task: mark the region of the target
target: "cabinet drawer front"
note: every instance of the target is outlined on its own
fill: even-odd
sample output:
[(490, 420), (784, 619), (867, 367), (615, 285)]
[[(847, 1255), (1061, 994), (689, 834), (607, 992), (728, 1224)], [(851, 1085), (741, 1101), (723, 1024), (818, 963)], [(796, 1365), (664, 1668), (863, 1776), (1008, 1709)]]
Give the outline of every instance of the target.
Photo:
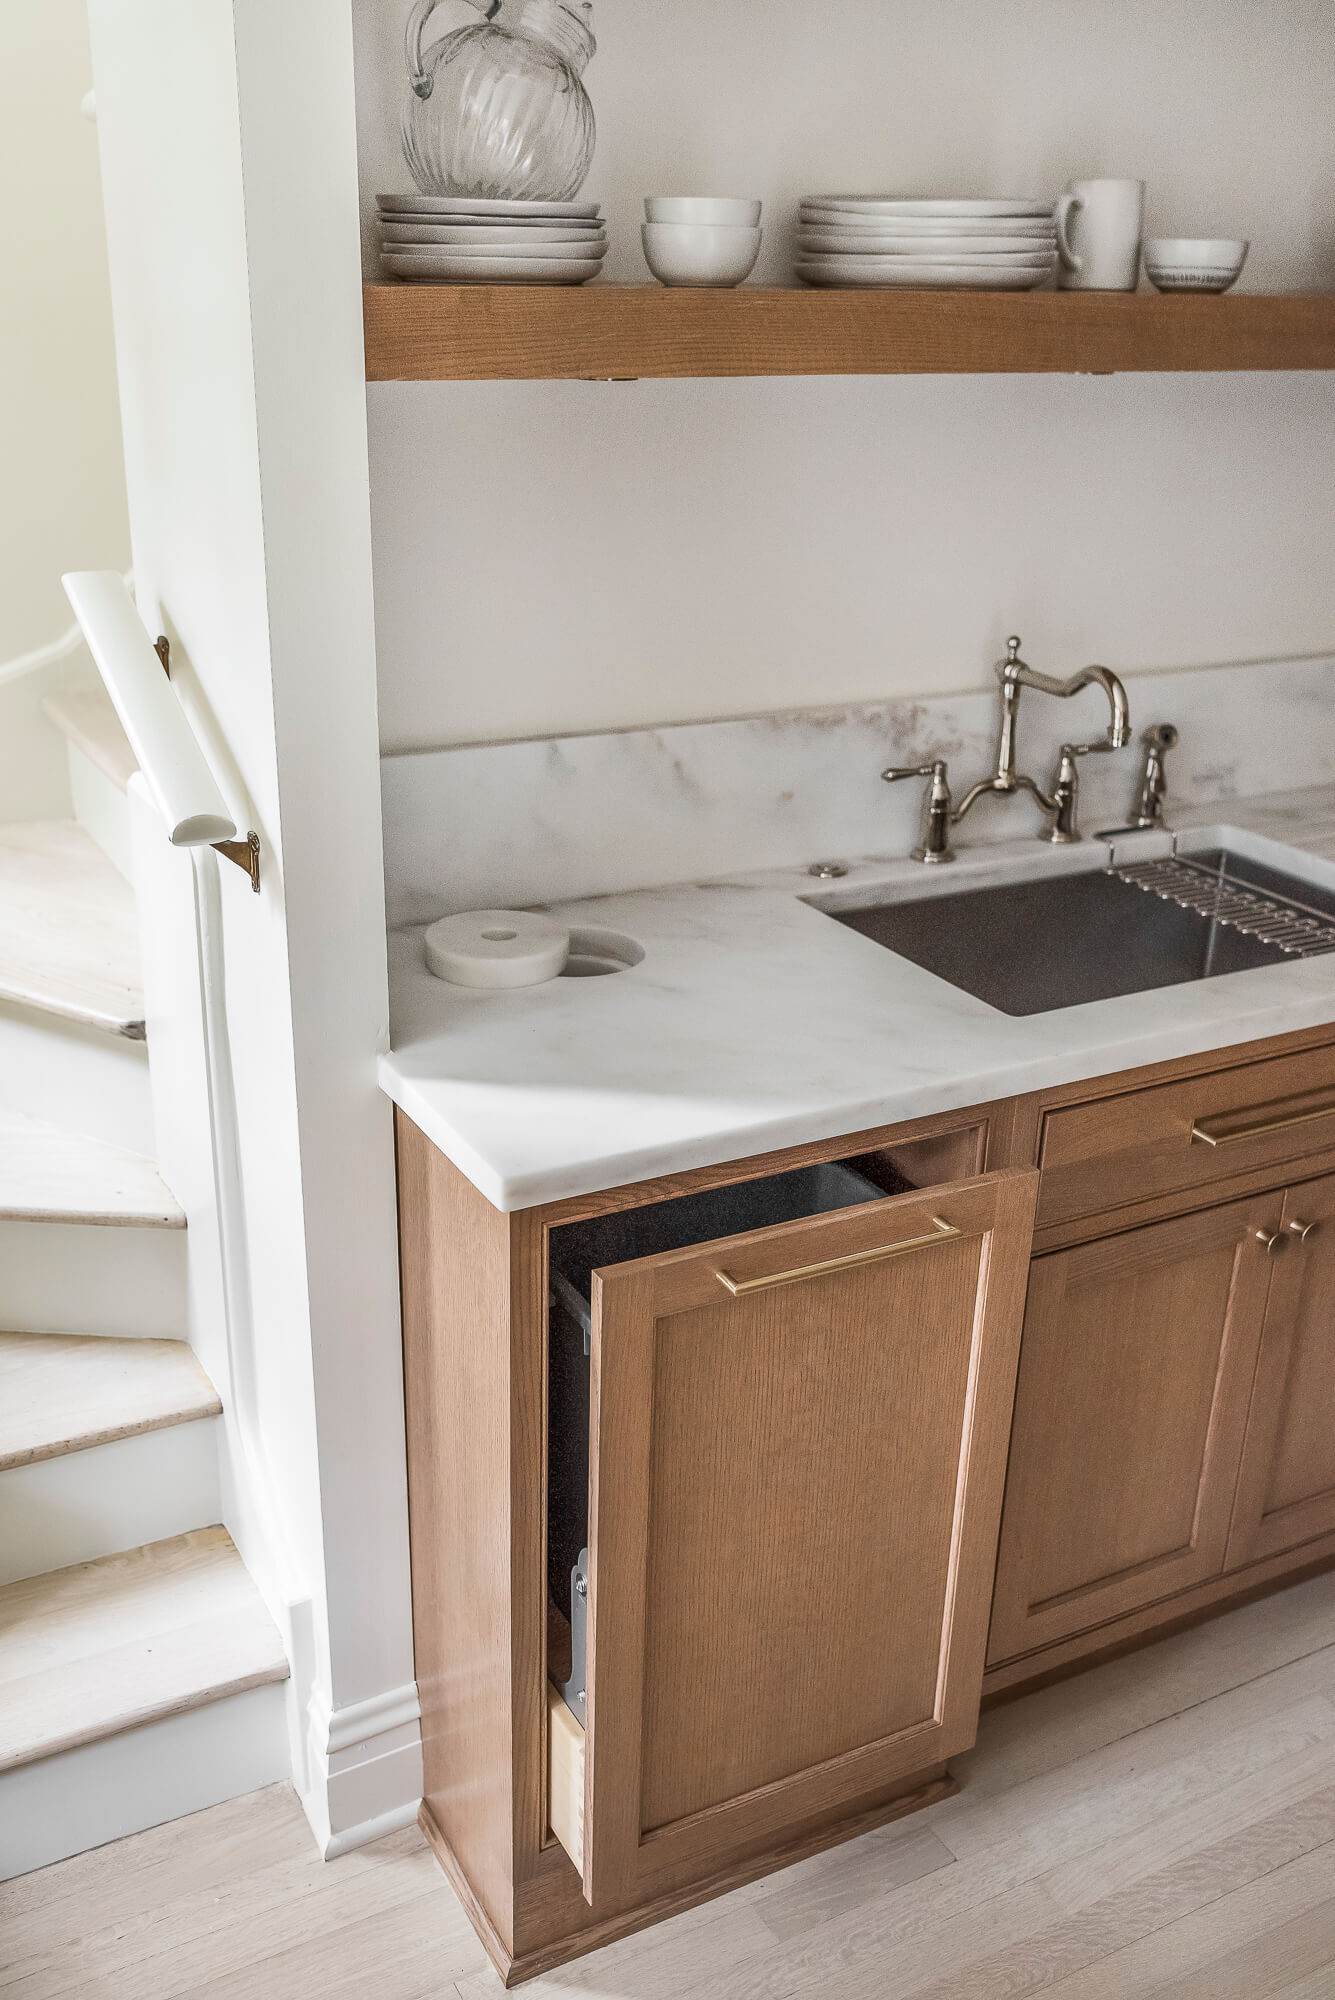
[(1325, 1047), (1046, 1112), (1041, 1130), (1039, 1225), (1067, 1221), (1132, 1202), (1195, 1188), (1272, 1163), (1278, 1164), (1335, 1146), (1335, 1047)]
[(973, 1739), (1036, 1177), (1009, 1172), (613, 1268), (596, 1279), (593, 1334), (588, 1687), (584, 1856), (585, 1893), (597, 1912), (609, 1912), (692, 1881), (848, 1805), (929, 1770)]

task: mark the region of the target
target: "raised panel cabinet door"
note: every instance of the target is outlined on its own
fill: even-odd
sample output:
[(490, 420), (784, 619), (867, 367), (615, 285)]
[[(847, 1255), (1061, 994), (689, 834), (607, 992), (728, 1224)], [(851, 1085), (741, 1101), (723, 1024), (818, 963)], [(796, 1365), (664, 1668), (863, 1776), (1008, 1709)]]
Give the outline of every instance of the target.
[(1300, 1547), (1307, 1540), (1335, 1531), (1335, 1176), (1291, 1188), (1284, 1201), (1283, 1250), (1272, 1278), (1227, 1552), (1230, 1567)]
[(592, 1347), (591, 1531), (584, 1889), (596, 1913), (612, 1912), (694, 1881), (853, 1805), (868, 1809), (974, 1740), (1037, 1176), (1009, 1171), (616, 1267), (595, 1275)]
[(1279, 1231), (1283, 1196), (1275, 1194), (1152, 1225), (1036, 1260), (1030, 1277), (988, 1655), (993, 1665), (1160, 1600), (1222, 1572), (1233, 1496), (1268, 1284), (1280, 1261), (1261, 1240)]

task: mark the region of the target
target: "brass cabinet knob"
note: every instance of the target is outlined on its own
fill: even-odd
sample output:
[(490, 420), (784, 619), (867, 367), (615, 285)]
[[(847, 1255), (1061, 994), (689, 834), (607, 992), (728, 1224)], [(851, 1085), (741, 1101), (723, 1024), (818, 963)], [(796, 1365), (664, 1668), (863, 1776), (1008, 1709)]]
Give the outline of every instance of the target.
[(1301, 1241), (1305, 1241), (1316, 1233), (1319, 1226), (1316, 1221), (1305, 1225), (1296, 1219), (1288, 1223), (1288, 1230)]
[(1254, 1232), (1256, 1238), (1271, 1256), (1281, 1253), (1287, 1246), (1288, 1240), (1287, 1236), (1277, 1231), (1272, 1233), (1262, 1228)]

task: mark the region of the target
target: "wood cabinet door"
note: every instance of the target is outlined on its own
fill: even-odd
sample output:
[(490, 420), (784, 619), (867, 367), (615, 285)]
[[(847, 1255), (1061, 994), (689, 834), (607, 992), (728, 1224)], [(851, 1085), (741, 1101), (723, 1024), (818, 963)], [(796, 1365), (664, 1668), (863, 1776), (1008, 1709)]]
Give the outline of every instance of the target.
[(974, 1740), (1037, 1176), (1012, 1170), (615, 1267), (595, 1275), (592, 1374), (589, 1638), (583, 1888), (596, 1913), (616, 1911), (700, 1878), (863, 1800), (868, 1807)]
[(1335, 1531), (1335, 1176), (1290, 1188), (1284, 1204), (1285, 1247), (1272, 1278), (1227, 1552), (1230, 1567), (1299, 1547), (1304, 1542)]
[(1034, 1261), (1029, 1285), (988, 1656), (996, 1664), (1149, 1604), (1222, 1572), (1233, 1496), (1268, 1283), (1279, 1263), (1256, 1237), (1279, 1229), (1283, 1197), (1277, 1193), (1137, 1229)]

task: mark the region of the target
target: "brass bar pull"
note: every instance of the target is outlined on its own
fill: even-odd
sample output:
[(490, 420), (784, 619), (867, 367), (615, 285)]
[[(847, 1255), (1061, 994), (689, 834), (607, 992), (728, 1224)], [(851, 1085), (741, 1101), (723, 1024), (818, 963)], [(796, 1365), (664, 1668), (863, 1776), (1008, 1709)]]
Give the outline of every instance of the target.
[(1254, 1123), (1233, 1127), (1232, 1121), (1238, 1114), (1226, 1114), (1218, 1119), (1193, 1123), (1191, 1136), (1192, 1142), (1218, 1147), (1282, 1131), (1335, 1115), (1335, 1098), (1321, 1104), (1281, 1116), (1263, 1116)]
[(740, 1297), (764, 1290), (791, 1284), (881, 1261), (959, 1237), (963, 1232), (934, 1215), (932, 1232), (892, 1244), (823, 1261), (766, 1276), (737, 1280), (721, 1269), (715, 1273), (721, 1284), (734, 1296)]

